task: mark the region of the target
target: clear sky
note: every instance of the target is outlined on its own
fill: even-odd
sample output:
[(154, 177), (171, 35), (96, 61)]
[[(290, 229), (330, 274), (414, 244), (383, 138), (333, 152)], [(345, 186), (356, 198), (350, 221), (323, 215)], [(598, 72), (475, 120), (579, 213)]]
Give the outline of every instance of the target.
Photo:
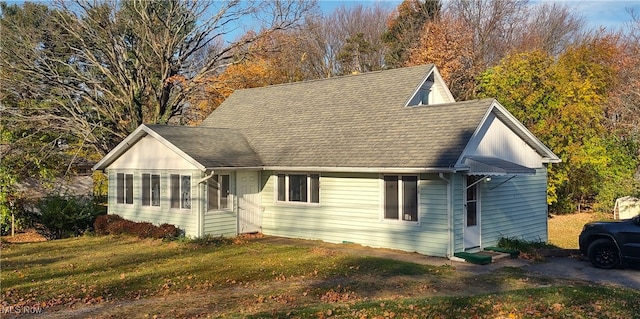
[[(594, 1), (574, 0), (559, 0), (554, 2), (564, 3), (575, 9), (578, 13), (584, 17), (588, 27), (597, 28), (601, 26), (616, 30), (623, 26), (624, 23), (631, 20), (631, 16), (626, 10), (630, 8), (634, 9), (636, 14), (640, 17), (640, 0), (630, 1), (632, 0), (598, 0)], [(319, 0), (319, 3), (324, 13), (329, 13), (338, 7), (344, 5), (348, 6), (358, 4), (365, 5), (369, 4), (372, 5), (379, 2), (386, 6), (392, 7), (396, 7), (403, 1), (399, 0)], [(530, 4), (534, 5), (539, 2), (547, 2), (552, 0), (532, 0)]]

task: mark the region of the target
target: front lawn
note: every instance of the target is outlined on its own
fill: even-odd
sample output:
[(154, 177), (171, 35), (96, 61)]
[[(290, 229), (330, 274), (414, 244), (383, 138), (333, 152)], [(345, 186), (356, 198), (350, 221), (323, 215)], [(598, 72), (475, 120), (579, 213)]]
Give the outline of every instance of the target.
[(181, 242), (167, 242), (123, 236), (87, 236), (47, 242), (2, 245), (1, 262), (1, 300), (3, 309), (39, 308), (50, 317), (105, 317), (128, 318), (135, 314), (139, 317), (265, 317), (422, 317), (455, 318), (464, 317), (495, 318), (563, 317), (586, 318), (632, 318), (640, 313), (640, 292), (631, 289), (597, 286), (582, 282), (527, 276), (520, 268), (506, 268), (487, 275), (473, 276), (462, 273), (449, 266), (429, 266), (368, 256), (361, 250), (354, 254), (338, 248), (345, 246), (316, 243), (301, 245), (270, 243), (259, 239), (223, 240), (203, 245)]
[(606, 214), (594, 212), (581, 212), (583, 213), (578, 213), (562, 215), (555, 215), (548, 220), (548, 229), (549, 243), (560, 248), (569, 249), (578, 249), (578, 237), (585, 223), (594, 221), (611, 219), (613, 214)]

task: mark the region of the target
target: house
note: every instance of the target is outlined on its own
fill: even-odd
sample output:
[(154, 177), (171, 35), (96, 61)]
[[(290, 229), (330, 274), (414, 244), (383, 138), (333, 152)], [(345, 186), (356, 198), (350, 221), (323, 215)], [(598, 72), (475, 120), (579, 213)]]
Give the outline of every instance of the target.
[(198, 127), (142, 125), (93, 167), (107, 172), (109, 180), (109, 212), (132, 220), (174, 224), (195, 238), (207, 234), (227, 236), (256, 232), (277, 236), (320, 240), (334, 243), (351, 242), (373, 247), (384, 247), (435, 256), (451, 257), (454, 253), (477, 250), (495, 244), (501, 237), (547, 241), (546, 164), (561, 160), (494, 99), (455, 102), (434, 65), (419, 66), (236, 91)]

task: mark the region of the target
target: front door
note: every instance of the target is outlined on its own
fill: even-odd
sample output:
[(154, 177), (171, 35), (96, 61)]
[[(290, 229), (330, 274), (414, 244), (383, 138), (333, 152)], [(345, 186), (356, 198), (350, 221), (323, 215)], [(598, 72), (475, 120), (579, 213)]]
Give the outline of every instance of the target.
[(252, 233), (261, 231), (261, 215), (262, 209), (259, 188), (259, 172), (249, 171), (237, 171), (238, 221), (238, 233)]
[(479, 177), (470, 175), (468, 175), (466, 181), (465, 211), (464, 232), (464, 246), (465, 250), (472, 250), (480, 247), (480, 208), (478, 184)]

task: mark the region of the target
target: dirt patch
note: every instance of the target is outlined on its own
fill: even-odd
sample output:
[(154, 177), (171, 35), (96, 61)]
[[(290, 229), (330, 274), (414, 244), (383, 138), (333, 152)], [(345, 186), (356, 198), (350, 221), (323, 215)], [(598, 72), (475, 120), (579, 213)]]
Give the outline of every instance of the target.
[(47, 238), (43, 236), (33, 229), (30, 229), (16, 234), (12, 237), (11, 235), (1, 237), (2, 242), (15, 243), (19, 243), (40, 242), (47, 241)]

